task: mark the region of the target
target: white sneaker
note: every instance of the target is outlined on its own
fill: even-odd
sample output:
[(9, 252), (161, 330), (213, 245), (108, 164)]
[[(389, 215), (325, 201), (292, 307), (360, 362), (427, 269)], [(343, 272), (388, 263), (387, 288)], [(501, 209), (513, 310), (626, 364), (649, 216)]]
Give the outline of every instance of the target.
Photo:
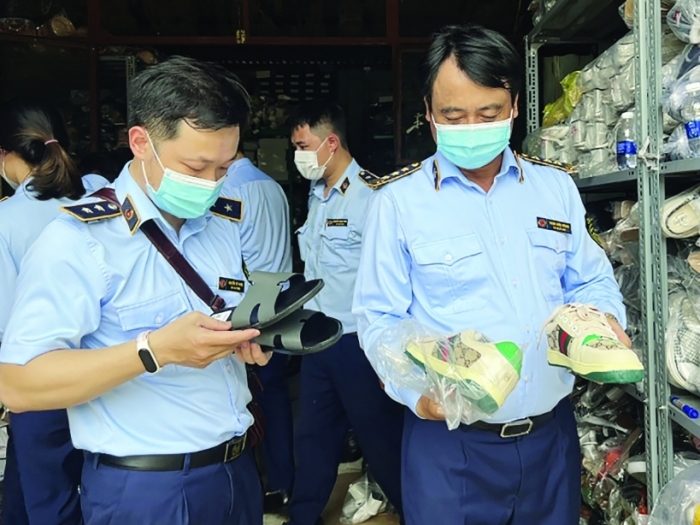
[(551, 365), (564, 367), (584, 378), (600, 383), (622, 384), (640, 382), (644, 376), (644, 368), (637, 355), (618, 340), (606, 317), (596, 308), (580, 304), (566, 304), (557, 309), (543, 327), (548, 339), (548, 361)]
[(686, 191), (666, 200), (663, 205), (661, 211), (661, 227), (665, 236), (671, 238), (688, 238), (697, 235), (700, 231), (700, 184)]

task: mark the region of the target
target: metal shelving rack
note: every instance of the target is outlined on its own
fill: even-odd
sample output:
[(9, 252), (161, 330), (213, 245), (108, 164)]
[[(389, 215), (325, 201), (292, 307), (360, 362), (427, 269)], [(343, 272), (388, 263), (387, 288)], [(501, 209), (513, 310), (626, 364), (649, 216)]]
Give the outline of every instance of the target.
[[(664, 163), (659, 162), (662, 138), (660, 98), (661, 90), (661, 0), (635, 0), (635, 19), (634, 23), (636, 80), (635, 100), (637, 136), (649, 139), (646, 151), (637, 168), (575, 181), (582, 193), (605, 192), (636, 189), (640, 206), (640, 292), (642, 312), (642, 339), (646, 372), (642, 394), (632, 384), (622, 389), (644, 403), (648, 491), (650, 505), (673, 474), (673, 455), (671, 433), (671, 420), (677, 422), (696, 435), (700, 435), (700, 424), (669, 404), (670, 388), (667, 379), (665, 360), (665, 329), (668, 306), (667, 289), (666, 247), (661, 235), (660, 212), (665, 193), (665, 177), (700, 172), (700, 161), (692, 160)], [(558, 0), (526, 38), (525, 45), (527, 72), (527, 128), (530, 133), (540, 126), (538, 53), (541, 46), (577, 42), (598, 43), (607, 41), (615, 30), (609, 20), (620, 20), (616, 10), (620, 3), (603, 0)]]

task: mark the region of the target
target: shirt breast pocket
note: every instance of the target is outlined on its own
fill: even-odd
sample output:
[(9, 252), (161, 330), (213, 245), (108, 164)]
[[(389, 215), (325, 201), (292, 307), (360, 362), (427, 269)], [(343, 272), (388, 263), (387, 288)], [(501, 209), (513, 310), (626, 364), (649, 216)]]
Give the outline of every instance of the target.
[(427, 300), (433, 310), (439, 313), (456, 314), (480, 309), (486, 306), (491, 296), (491, 287), (489, 283), (489, 264), (476, 234), (416, 245), (412, 249), (416, 266), (416, 277), (420, 280), (421, 286), (427, 293)]
[(127, 337), (135, 339), (141, 331), (154, 330), (162, 327), (190, 311), (187, 304), (179, 291), (175, 291), (170, 293), (138, 303), (116, 309), (122, 329)]
[(569, 234), (562, 233), (538, 228), (527, 230), (527, 234), (529, 238), (532, 255), (531, 261), (534, 266), (534, 272), (545, 299), (552, 301), (563, 301), (563, 291), (561, 283), (561, 279), (565, 271), (567, 254), (571, 249), (571, 239)]
[(321, 239), (322, 241), (320, 261), (322, 264), (335, 267), (344, 266), (351, 266), (355, 269), (359, 263), (359, 250), (361, 242), (361, 238), (351, 226), (332, 226), (324, 228), (321, 232)]

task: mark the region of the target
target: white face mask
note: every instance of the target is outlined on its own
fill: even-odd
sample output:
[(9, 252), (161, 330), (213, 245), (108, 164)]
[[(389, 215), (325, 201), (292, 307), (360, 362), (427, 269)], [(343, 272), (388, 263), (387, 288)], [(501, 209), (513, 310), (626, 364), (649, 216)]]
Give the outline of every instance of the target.
[(20, 184), (10, 180), (6, 173), (5, 168), (5, 158), (7, 154), (6, 153), (2, 153), (2, 157), (1, 170), (0, 175), (12, 189), (14, 191), (16, 191), (20, 185)]
[(328, 139), (326, 138), (316, 151), (295, 151), (295, 156), (294, 161), (297, 168), (303, 177), (313, 181), (321, 179), (323, 177), (327, 165), (335, 152), (331, 152), (331, 153), (327, 161), (320, 167), (318, 163), (318, 152)]

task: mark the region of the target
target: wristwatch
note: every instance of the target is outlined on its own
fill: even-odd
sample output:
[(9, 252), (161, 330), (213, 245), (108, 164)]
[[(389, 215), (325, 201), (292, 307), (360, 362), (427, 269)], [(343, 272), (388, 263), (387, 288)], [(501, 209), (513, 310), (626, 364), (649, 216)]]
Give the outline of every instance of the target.
[(154, 374), (160, 372), (161, 368), (148, 342), (148, 337), (151, 331), (144, 331), (137, 338), (137, 347), (138, 355), (146, 371), (151, 374)]

